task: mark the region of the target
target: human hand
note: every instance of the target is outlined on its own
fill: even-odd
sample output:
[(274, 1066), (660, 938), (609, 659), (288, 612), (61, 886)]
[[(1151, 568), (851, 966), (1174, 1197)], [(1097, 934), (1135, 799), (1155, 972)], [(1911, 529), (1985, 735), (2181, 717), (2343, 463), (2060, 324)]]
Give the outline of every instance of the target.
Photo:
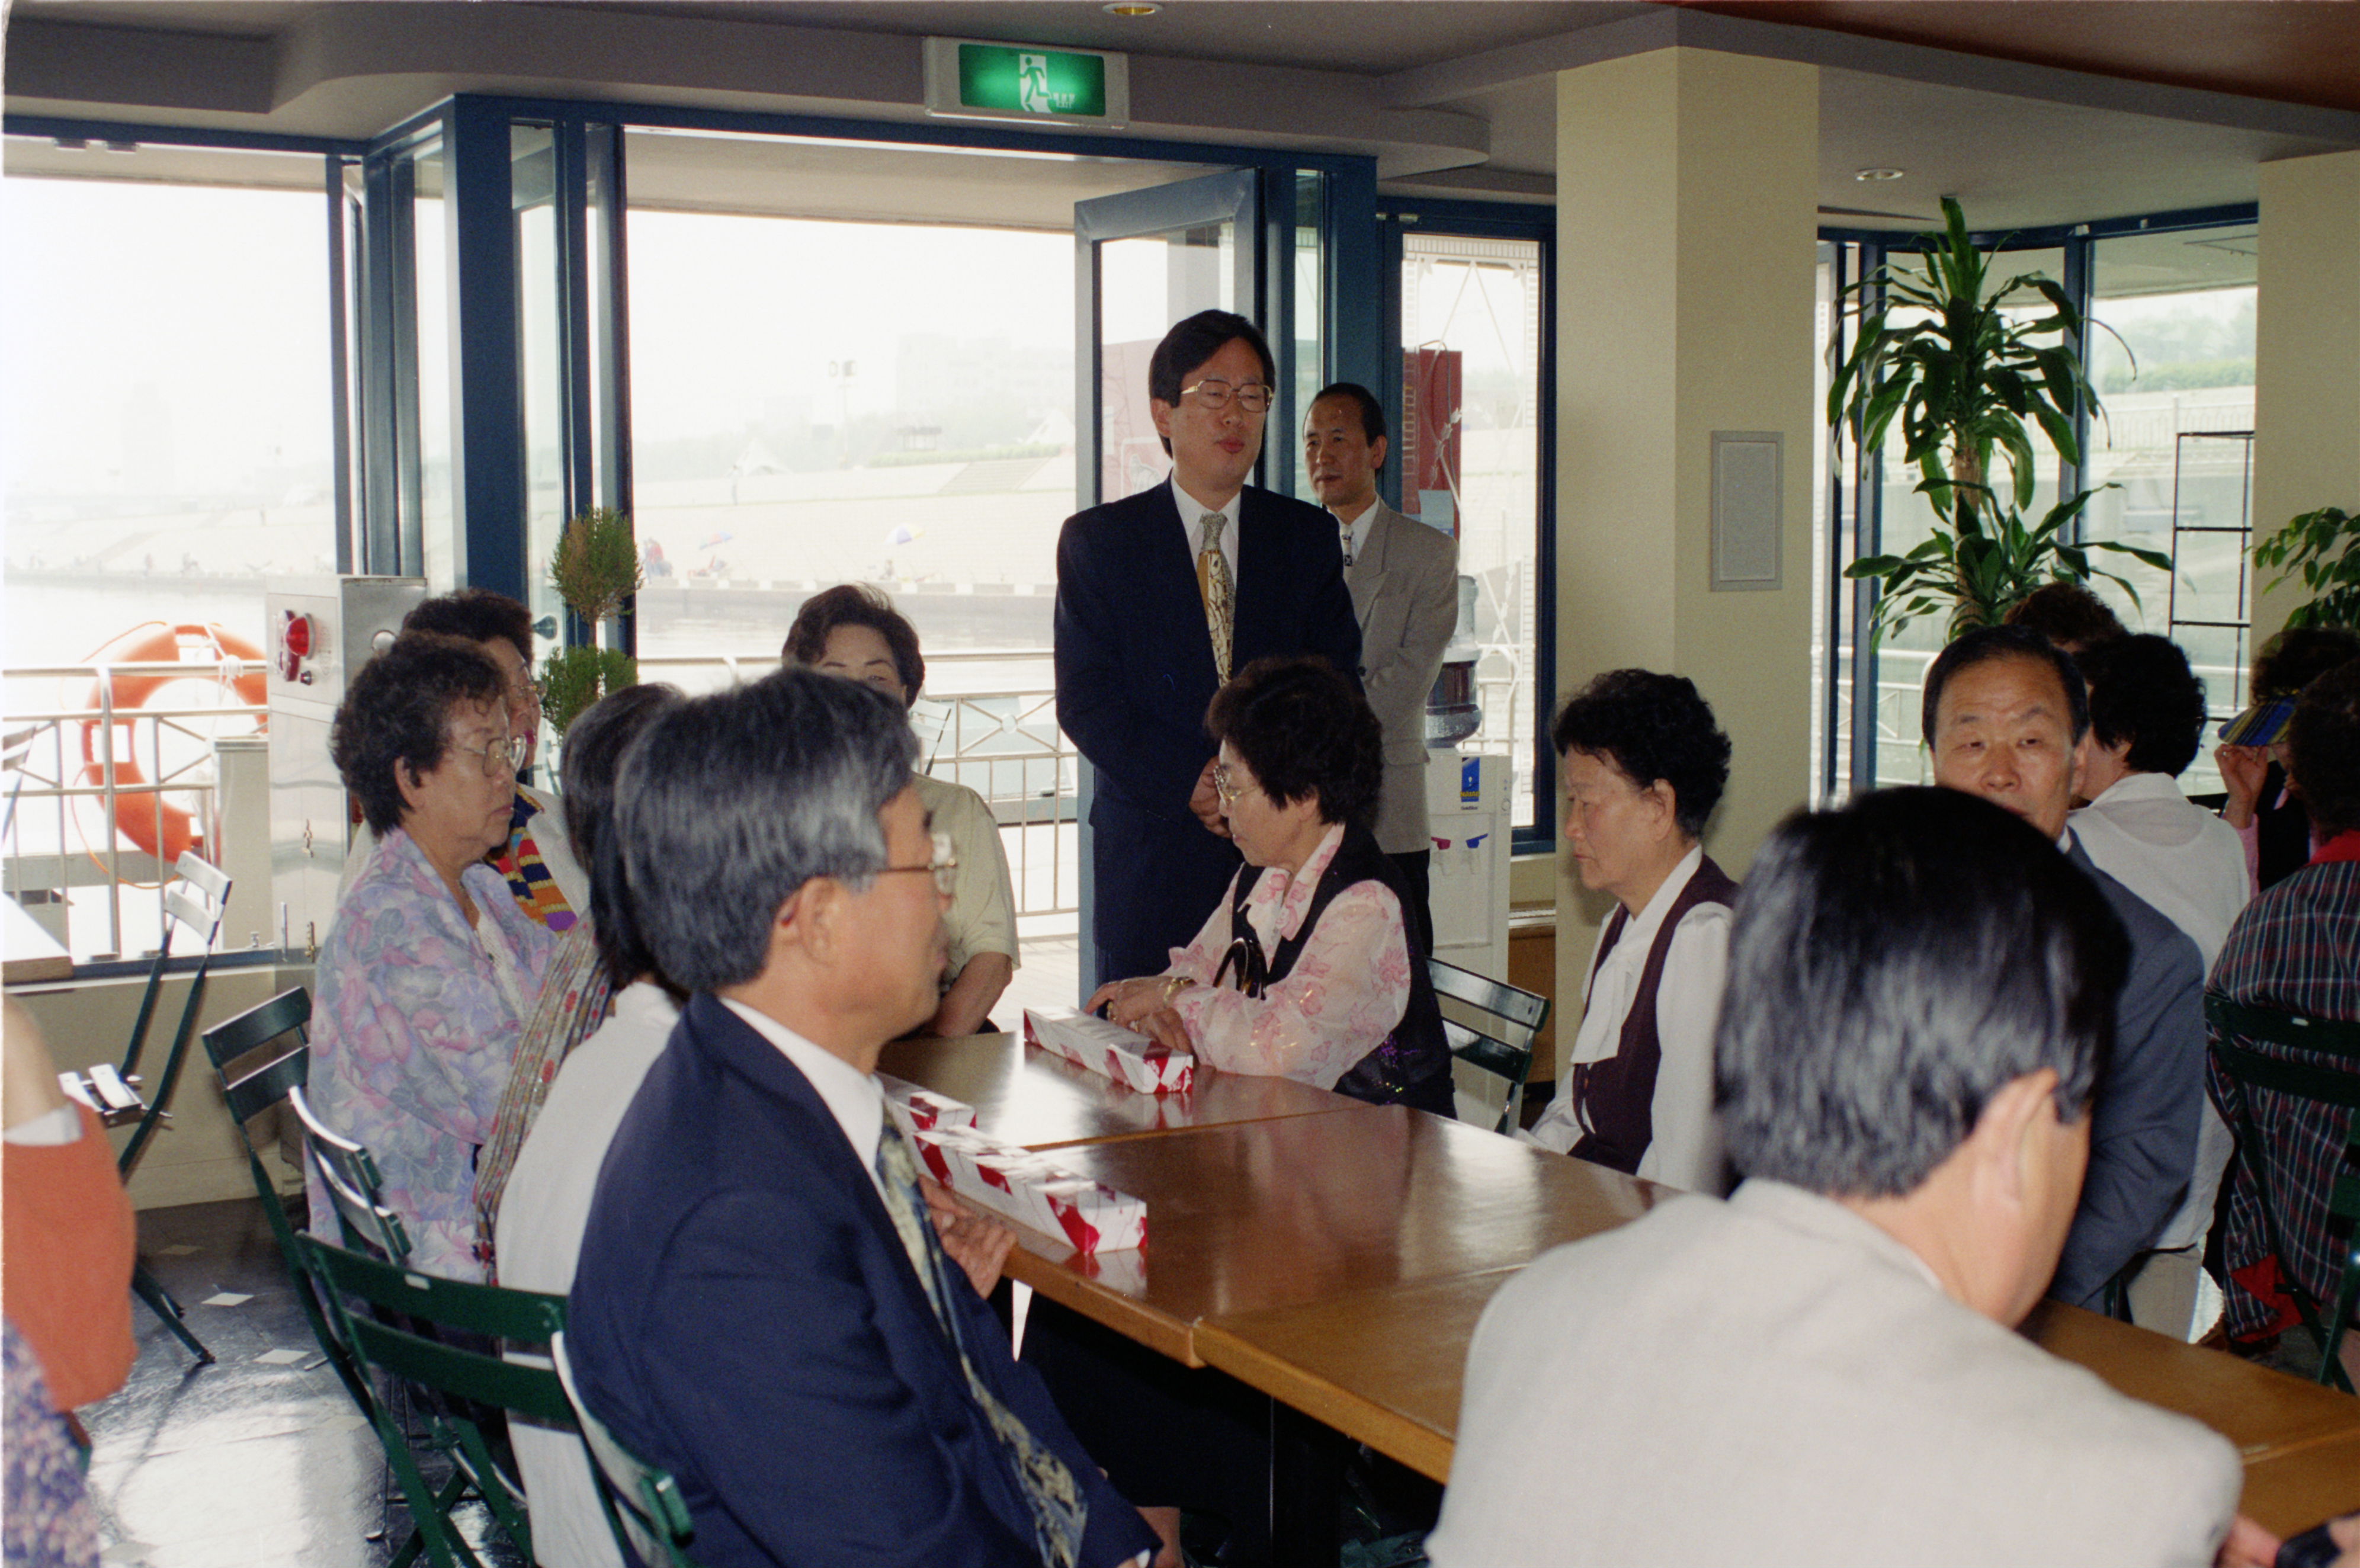
[(1015, 1240), (1013, 1230), (998, 1220), (969, 1208), (954, 1194), (923, 1173), (918, 1180), (930, 1216), (946, 1254), (963, 1269), (978, 1296), (988, 1297), (998, 1284), (1007, 1257)]
[(2235, 1518), (2215, 1560), (2216, 1568), (2272, 1568), (2280, 1545), (2278, 1538), (2240, 1512)]
[(1207, 761), (1190, 796), (1189, 809), (1209, 831), (1225, 839), (1231, 837), (1223, 805), (1214, 783), (1215, 771), (1218, 764), (1218, 757)]
[(1193, 1052), (1194, 1045), (1185, 1022), (1175, 1009), (1167, 1005), (1161, 1007), (1127, 1026), (1175, 1051)]
[(1142, 1020), (1159, 1011), (1168, 1009), (1170, 999), (1183, 986), (1175, 985), (1175, 975), (1154, 975), (1109, 982), (1092, 994), (1083, 1010), (1087, 1013), (1096, 1013), (1101, 1006), (1106, 1007), (1109, 1020), (1125, 1028), (1141, 1029)]
[(2233, 826), (2242, 828), (2251, 823), (2265, 781), (2269, 760), (2267, 747), (2223, 745), (2215, 749), (2214, 757), (2229, 798), (2222, 815)]

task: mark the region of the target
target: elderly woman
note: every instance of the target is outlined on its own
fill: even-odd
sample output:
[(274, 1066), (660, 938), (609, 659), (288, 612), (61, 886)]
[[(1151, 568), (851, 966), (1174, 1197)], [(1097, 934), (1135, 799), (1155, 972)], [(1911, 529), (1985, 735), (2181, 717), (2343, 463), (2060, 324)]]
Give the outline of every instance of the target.
[[(404, 618), (401, 630), (457, 637), (480, 648), (502, 673), (510, 735), (519, 742), (519, 773), (530, 767), (542, 720), (540, 694), (530, 670), (532, 626), (530, 610), (520, 602), (488, 589), (467, 589), (421, 601)], [(587, 868), (576, 858), (548, 798), (520, 783), (515, 785), (509, 833), (488, 859), (509, 883), (511, 895), (529, 916), (555, 931), (570, 930), (588, 907)], [(363, 828), (348, 857), (340, 896), (350, 888), (376, 840), (372, 830)]]
[(1374, 1103), (1402, 1103), (1452, 1115), (1450, 1062), (1423, 950), (1404, 925), (1405, 891), (1392, 860), (1380, 850), (1369, 826), (1382, 779), (1381, 726), (1363, 699), (1321, 659), (1263, 659), (1250, 665), (1215, 695), (1206, 724), (1220, 744), (1215, 777), (1232, 839), (1247, 863), (1193, 942), (1159, 975), (1119, 980), (1098, 988), (1087, 1006), (1227, 1071), (1292, 1078)]
[(1583, 885), (1617, 900), (1593, 954), (1584, 1015), (1570, 1054), (1572, 1069), (1528, 1138), (1550, 1149), (1687, 1190), (1720, 1193), (1726, 1186), (1719, 1130), (1712, 1110), (1713, 1038), (1723, 985), (1734, 884), (1700, 848), (1699, 836), (1726, 784), (1731, 746), (1693, 683), (1682, 677), (1625, 669), (1601, 675), (1567, 703), (1553, 729), (1568, 800), (1564, 833)]
[[(384, 1181), (384, 1200), (404, 1218), (420, 1269), (457, 1279), (481, 1279), (472, 1199), (477, 1149), (487, 1140), (524, 1021), (535, 1007), (557, 940), (525, 911), (486, 857), (508, 841), (521, 744), (512, 734), (503, 672), (477, 646), (455, 637), (409, 632), (355, 673), (331, 735), (333, 759), (377, 838), (320, 953), (309, 1098), (326, 1124), (370, 1149)], [(313, 1229), (334, 1236), (332, 1203), (316, 1182), (311, 1199)]]
[[(913, 780), (934, 831), (949, 833), (958, 871), (951, 908), (944, 919), (949, 952), (939, 1009), (917, 1033), (947, 1037), (974, 1034), (988, 1028), (988, 1012), (1011, 983), (1019, 955), (1011, 872), (991, 809), (974, 789), (919, 771)], [(843, 583), (806, 600), (792, 624), (781, 652), (784, 661), (860, 681), (912, 707), (923, 687), (925, 667), (916, 631), (882, 593), (864, 585)]]

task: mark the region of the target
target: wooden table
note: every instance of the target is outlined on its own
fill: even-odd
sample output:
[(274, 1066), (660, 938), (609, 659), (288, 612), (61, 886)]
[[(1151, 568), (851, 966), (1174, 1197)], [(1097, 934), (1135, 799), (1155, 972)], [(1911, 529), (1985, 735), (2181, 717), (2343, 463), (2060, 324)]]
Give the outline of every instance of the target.
[(884, 1047), (879, 1071), (961, 1101), (976, 1109), (978, 1127), (999, 1140), (1037, 1149), (1138, 1137), (1175, 1130), (1372, 1109), (1360, 1102), (1287, 1079), (1229, 1073), (1198, 1066), (1196, 1086), (1185, 1094), (1156, 1095), (1138, 1093), (1005, 1032), (961, 1038), (901, 1040)]
[(0, 983), (14, 984), (71, 979), (75, 970), (70, 953), (11, 897), (0, 898), (0, 942), (5, 942), (5, 958), (0, 960)]
[(1399, 1106), (1363, 1106), (1349, 1114), (1302, 1116), (1192, 1129), (1061, 1149), (1059, 1163), (1147, 1202), (1150, 1242), (1145, 1249), (1080, 1258), (1062, 1244), (1029, 1232), (1008, 1263), (1010, 1276), (1186, 1366), (1206, 1365), (1195, 1340), (1204, 1321), (1295, 1308), (1328, 1310), (1366, 1292), (1518, 1267), (1552, 1246), (1617, 1226), (1643, 1213), (1669, 1190), (1505, 1139), (1484, 1130)]
[(2283, 1537), (2305, 1530), (2330, 1518), (2360, 1510), (2360, 1432), (2314, 1443), (2248, 1464), (2242, 1509), (2262, 1525)]

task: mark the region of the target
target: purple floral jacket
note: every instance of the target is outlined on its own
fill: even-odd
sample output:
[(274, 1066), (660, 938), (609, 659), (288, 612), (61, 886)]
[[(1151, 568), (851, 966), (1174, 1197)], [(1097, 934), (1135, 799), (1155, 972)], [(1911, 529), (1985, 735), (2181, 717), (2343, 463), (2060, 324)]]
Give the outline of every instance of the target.
[[(383, 1197), (409, 1228), (416, 1268), (451, 1279), (481, 1279), (472, 1198), (477, 1149), (488, 1138), (523, 1024), (496, 979), (492, 964), (441, 877), (410, 835), (398, 828), (380, 842), (341, 902), (319, 961), (307, 1097), (322, 1121), (371, 1151), (384, 1183)], [(559, 939), (521, 911), (498, 871), (476, 864), (462, 877), (483, 918), (494, 921), (514, 957), (517, 983), (528, 1010), (540, 990)], [(327, 1193), (315, 1178), (311, 1183), (311, 1229), (328, 1238), (340, 1236)]]

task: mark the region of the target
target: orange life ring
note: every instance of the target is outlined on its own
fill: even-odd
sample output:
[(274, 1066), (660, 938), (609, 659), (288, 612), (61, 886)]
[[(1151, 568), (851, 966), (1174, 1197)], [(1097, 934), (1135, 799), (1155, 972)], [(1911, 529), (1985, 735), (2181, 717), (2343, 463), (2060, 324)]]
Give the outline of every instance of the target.
[[(148, 621), (119, 636), (83, 660), (86, 664), (186, 662), (193, 674), (206, 668), (241, 660), (246, 667), (231, 681), (240, 702), (257, 707), (267, 702), (267, 661), (260, 648), (215, 624), (168, 624)], [(100, 751), (100, 731), (129, 727), (132, 720), (120, 716), (144, 704), (159, 688), (188, 678), (180, 675), (139, 674), (103, 677), (93, 681), (83, 705), (93, 712), (103, 710), (103, 682), (112, 679), (114, 723), (93, 717), (82, 722), (82, 783), (104, 784), (113, 736)], [(157, 796), (149, 810), (117, 811), (116, 830), (167, 867), (196, 844), (200, 836), (188, 812)], [(113, 760), (114, 781), (118, 790), (147, 784), (134, 756), (115, 756)]]

